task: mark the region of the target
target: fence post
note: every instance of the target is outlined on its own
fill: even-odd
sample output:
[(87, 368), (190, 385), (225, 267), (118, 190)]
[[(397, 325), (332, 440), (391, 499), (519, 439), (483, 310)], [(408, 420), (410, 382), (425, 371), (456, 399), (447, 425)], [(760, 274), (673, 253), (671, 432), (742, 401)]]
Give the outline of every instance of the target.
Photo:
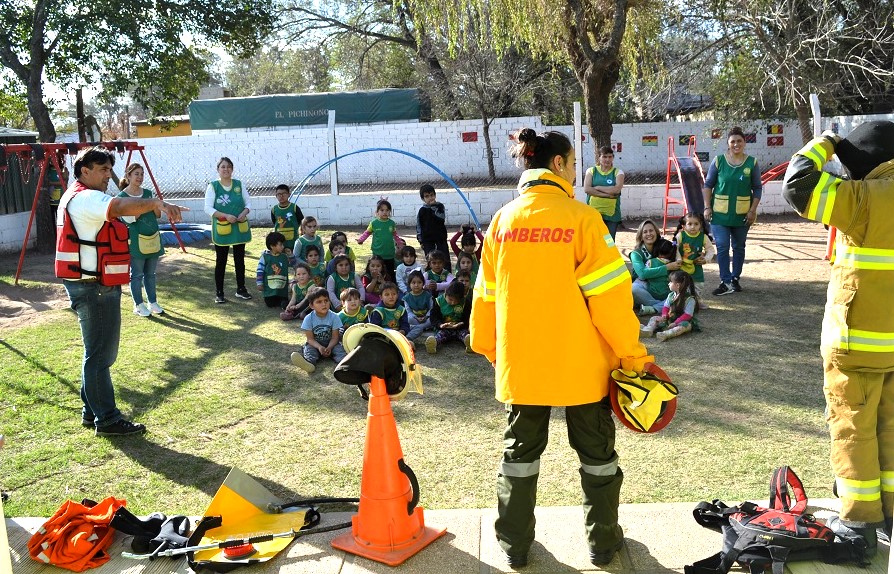
[[(335, 110), (328, 110), (328, 119), (327, 134), (329, 158), (331, 160), (337, 157), (336, 141), (335, 134)], [(338, 195), (338, 178), (337, 161), (333, 161), (329, 166), (331, 195)]]

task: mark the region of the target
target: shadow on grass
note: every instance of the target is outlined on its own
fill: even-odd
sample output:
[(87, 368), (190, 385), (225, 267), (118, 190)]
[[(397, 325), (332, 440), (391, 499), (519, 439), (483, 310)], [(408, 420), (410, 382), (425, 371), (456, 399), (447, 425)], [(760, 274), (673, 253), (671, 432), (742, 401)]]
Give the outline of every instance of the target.
[[(209, 496), (213, 496), (217, 491), (232, 468), (206, 458), (168, 448), (159, 444), (133, 437), (122, 437), (109, 439), (122, 453), (139, 465), (171, 482), (198, 489)], [(288, 488), (276, 482), (260, 477), (252, 476), (274, 495), (291, 492)]]
[[(61, 375), (48, 367), (35, 356), (31, 355), (12, 345), (4, 339), (0, 338), (0, 346), (6, 349), (11, 353), (18, 356), (20, 359), (38, 370), (45, 373), (61, 385), (67, 388), (66, 392), (72, 392), (79, 400), (80, 390), (80, 383), (69, 379)], [(33, 392), (30, 392), (29, 387), (25, 382), (11, 380), (4, 383), (11, 391), (15, 391), (24, 396), (28, 396), (30, 400), (55, 407), (61, 410), (71, 410), (80, 413), (80, 406), (73, 408), (64, 405), (64, 400), (59, 401), (36, 397)]]

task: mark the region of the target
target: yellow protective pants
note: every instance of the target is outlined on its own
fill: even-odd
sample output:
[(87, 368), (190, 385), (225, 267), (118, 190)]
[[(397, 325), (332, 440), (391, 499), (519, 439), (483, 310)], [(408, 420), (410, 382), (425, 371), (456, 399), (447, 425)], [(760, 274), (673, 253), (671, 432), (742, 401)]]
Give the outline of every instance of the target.
[(839, 369), (826, 359), (824, 363), (825, 376), (824, 393), (827, 404), (827, 421), (831, 439), (831, 465), (836, 477), (837, 492), (842, 504), (840, 519), (849, 526), (865, 528), (881, 526), (886, 518), (889, 522), (894, 514), (894, 372), (878, 373)]

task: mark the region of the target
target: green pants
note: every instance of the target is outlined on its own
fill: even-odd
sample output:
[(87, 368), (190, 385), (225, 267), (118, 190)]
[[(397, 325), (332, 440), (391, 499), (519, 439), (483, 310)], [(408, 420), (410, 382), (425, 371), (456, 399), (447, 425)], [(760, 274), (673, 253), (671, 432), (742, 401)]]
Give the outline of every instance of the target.
[[(498, 542), (505, 553), (511, 556), (526, 556), (534, 539), (536, 495), (540, 458), (548, 442), (548, 431), (551, 406), (506, 405), (507, 425), (504, 435), (504, 450), (497, 483), (498, 517), (494, 525)], [(619, 495), (623, 477), (614, 448), (615, 428), (607, 399), (601, 402), (566, 407), (565, 411), (569, 442), (579, 456), (585, 527), (589, 549), (598, 552), (614, 547), (623, 537), (618, 521)]]

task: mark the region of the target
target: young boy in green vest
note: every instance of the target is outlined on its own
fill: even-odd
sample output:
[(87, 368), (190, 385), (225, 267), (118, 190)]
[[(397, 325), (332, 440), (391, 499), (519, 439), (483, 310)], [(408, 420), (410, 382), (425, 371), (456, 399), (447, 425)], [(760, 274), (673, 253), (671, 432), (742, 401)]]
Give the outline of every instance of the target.
[(428, 337), (424, 343), (429, 354), (436, 354), (438, 346), (452, 340), (463, 341), (467, 353), (472, 353), (470, 343), (469, 320), (472, 306), (466, 303), (465, 294), (465, 286), (460, 281), (452, 281), (447, 287), (444, 293), (436, 298), (430, 316), (431, 323), (436, 329), (435, 335)]
[(370, 313), (370, 323), (375, 324), (390, 329), (398, 331), (405, 336), (410, 331), (407, 309), (400, 303), (398, 286), (394, 283), (387, 280), (384, 284), (380, 293), (380, 302)]
[(271, 218), (275, 231), (282, 233), (285, 239), (285, 253), (291, 257), (293, 253), (295, 241), (300, 233), (300, 226), (304, 216), (301, 210), (296, 204), (289, 201), (290, 194), (290, 190), (288, 186), (284, 184), (280, 184), (275, 189), (275, 196), (278, 203), (271, 207)]
[(262, 294), (267, 307), (279, 307), (284, 310), (289, 299), (288, 288), (288, 273), (289, 267), (288, 256), (285, 252), (285, 238), (282, 233), (274, 231), (265, 236), (267, 249), (260, 255), (256, 271), (256, 278), (257, 288)]

